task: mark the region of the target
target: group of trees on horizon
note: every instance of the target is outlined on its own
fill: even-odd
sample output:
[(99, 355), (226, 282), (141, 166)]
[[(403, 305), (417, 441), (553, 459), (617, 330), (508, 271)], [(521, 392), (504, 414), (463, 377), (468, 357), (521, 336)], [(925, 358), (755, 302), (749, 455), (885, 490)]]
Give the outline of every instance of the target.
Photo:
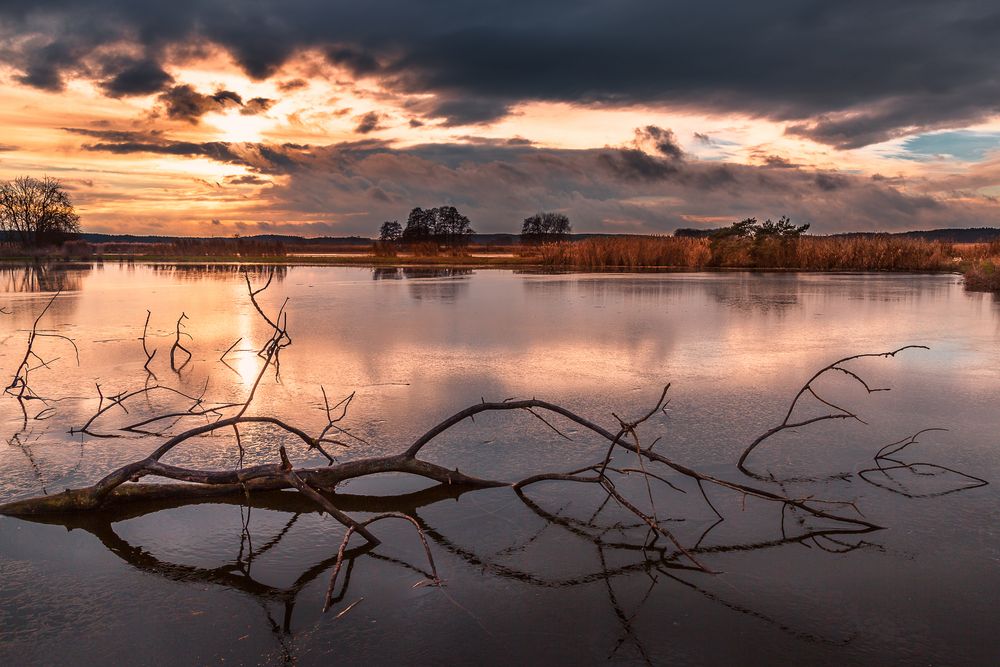
[[(0, 243), (11, 243), (23, 246), (55, 245), (77, 237), (81, 233), (80, 218), (63, 183), (55, 178), (22, 176), (8, 181), (0, 181)], [(410, 211), (405, 227), (395, 220), (382, 223), (377, 239), (388, 247), (404, 244), (433, 244), (458, 248), (467, 246), (475, 232), (468, 217), (459, 212), (453, 205), (426, 209), (415, 207)], [(673, 237), (710, 239), (717, 243), (753, 243), (758, 249), (765, 244), (787, 243), (806, 233), (811, 224), (795, 225), (788, 216), (782, 216), (775, 222), (769, 218), (761, 222), (753, 216), (719, 228), (678, 228), (673, 233)], [(569, 218), (563, 213), (542, 211), (523, 219), (519, 240), (526, 245), (539, 245), (568, 239), (573, 231)], [(896, 232), (904, 236), (951, 242), (980, 242), (993, 240), (1000, 237), (995, 227)], [(855, 232), (841, 235), (866, 236), (884, 234), (888, 232)]]
[(22, 246), (43, 245), (60, 243), (71, 238), (80, 232), (79, 217), (75, 211), (69, 195), (57, 179), (46, 177), (40, 179), (25, 176), (0, 183), (0, 239), (11, 240)]
[(442, 206), (429, 209), (414, 207), (409, 214), (405, 228), (397, 221), (385, 221), (380, 228), (379, 241), (393, 243), (401, 242), (408, 243), (424, 243), (431, 242), (456, 247), (466, 246), (474, 233), (469, 218), (462, 214), (453, 206)]
[[(396, 220), (383, 222), (380, 228), (378, 240), (383, 243), (405, 243), (409, 244), (429, 242), (455, 247), (467, 245), (474, 232), (468, 217), (462, 214), (453, 206), (442, 206), (437, 208), (425, 209), (418, 207), (411, 210), (405, 227)], [(570, 234), (572, 227), (568, 217), (562, 213), (548, 212), (540, 212), (524, 219), (520, 235), (523, 243), (534, 244), (557, 241), (565, 238)]]
[(546, 212), (541, 212), (527, 218), (523, 221), (521, 233), (521, 242), (528, 244), (537, 244), (562, 240), (571, 233), (572, 227), (568, 217), (562, 213)]

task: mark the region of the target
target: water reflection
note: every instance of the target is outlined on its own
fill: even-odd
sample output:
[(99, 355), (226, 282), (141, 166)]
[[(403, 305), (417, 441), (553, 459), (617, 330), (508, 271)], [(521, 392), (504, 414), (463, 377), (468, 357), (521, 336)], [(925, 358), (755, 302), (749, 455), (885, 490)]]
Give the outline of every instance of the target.
[[(666, 501), (680, 533), (727, 573), (710, 577), (676, 569), (666, 553), (647, 548), (641, 527), (612, 513), (591, 520), (594, 499), (566, 490), (525, 499), (504, 493), (386, 500), (337, 498), (355, 512), (394, 508), (418, 517), (432, 541), (447, 588), (405, 593), (424, 565), (412, 532), (386, 541), (387, 549), (352, 554), (351, 580), (338, 610), (320, 617), (319, 607), (340, 533), (286, 496), (257, 500), (242, 540), (156, 505), (143, 517), (111, 514), (72, 533), (0, 519), (0, 625), (14, 625), (0, 640), (0, 663), (17, 651), (45, 658), (115, 645), (115, 638), (150, 631), (188, 636), (211, 624), (217, 653), (194, 654), (191, 644), (160, 648), (156, 658), (262, 663), (254, 637), (264, 635), (278, 657), (330, 651), (349, 662), (403, 661), (412, 645), (385, 637), (420, 636), (416, 662), (454, 650), (448, 637), (466, 636), (470, 659), (549, 662), (683, 658), (693, 662), (786, 662), (807, 655), (819, 662), (985, 662), (1000, 649), (982, 620), (995, 617), (997, 484), (931, 500), (910, 498), (973, 485), (957, 477), (870, 463), (877, 446), (928, 425), (954, 427), (954, 446), (900, 462), (927, 460), (991, 480), (1000, 478), (995, 394), (1000, 382), (1000, 310), (993, 296), (968, 293), (950, 276), (684, 274), (521, 274), (492, 270), (379, 270), (298, 266), (278, 269), (281, 286), (260, 295), (271, 313), (287, 298), (293, 344), (282, 364), (281, 384), (268, 375), (260, 391), (259, 410), (308, 425), (322, 418), (320, 384), (332, 398), (358, 391), (349, 426), (372, 445), (353, 445), (348, 456), (383, 453), (469, 403), (512, 396), (548, 398), (610, 423), (668, 380), (676, 398), (655, 423), (672, 458), (726, 477), (746, 442), (781, 416), (790, 396), (812, 372), (842, 355), (924, 343), (931, 351), (871, 367), (873, 385), (894, 387), (890, 393), (843, 395), (872, 426), (839, 426), (763, 451), (762, 466), (785, 476), (850, 471), (853, 479), (789, 485), (788, 493), (856, 499), (879, 525), (906, 526), (870, 537), (821, 535), (802, 540), (780, 534), (779, 515), (725, 526)], [(98, 406), (96, 383), (107, 396), (143, 386), (145, 357), (139, 340), (148, 308), (153, 370), (189, 393), (221, 401), (242, 398), (260, 363), (255, 351), (266, 337), (237, 267), (109, 264), (77, 268), (80, 291), (60, 296), (41, 323), (78, 341), (81, 367), (54, 340), (39, 349), (45, 359), (64, 357), (32, 373), (40, 391), (59, 399), (58, 416), (0, 449), (0, 495), (4, 500), (86, 484), (131, 459), (148, 444), (125, 439), (70, 439), (62, 425), (80, 425)], [(596, 445), (576, 432), (571, 443), (548, 433), (529, 417), (504, 423), (479, 417), (445, 440), (450, 466), (502, 479), (592, 463)], [(8, 269), (0, 302), (0, 369), (9, 380), (24, 353), (23, 335), (50, 295), (17, 293)], [(228, 467), (235, 459), (230, 440), (205, 438), (178, 455), (177, 465)], [(180, 378), (169, 371), (169, 352), (180, 313), (187, 313), (193, 359)], [(164, 625), (133, 610), (163, 597), (182, 610)], [(8, 436), (21, 428), (15, 401), (1, 400), (0, 424)], [(244, 442), (250, 457), (274, 452), (275, 439), (250, 433)], [(100, 581), (103, 615), (94, 616), (92, 581)], [(186, 618), (195, 605), (214, 606), (215, 617)], [(206, 563), (221, 539), (227, 540), (222, 564)], [(332, 617), (362, 595), (368, 600), (336, 622)], [(273, 267), (257, 267), (251, 281), (259, 287)], [(924, 642), (913, 643), (912, 627), (932, 628)], [(487, 633), (445, 594), (479, 617)], [(900, 591), (924, 591), (917, 604)], [(215, 517), (207, 504), (192, 511)]]
[(473, 270), (456, 268), (406, 267), (372, 268), (372, 280), (406, 280), (409, 294), (415, 301), (435, 301), (451, 303), (468, 292), (468, 282), (465, 280), (473, 275)]
[(372, 280), (401, 280), (435, 278), (446, 278), (472, 276), (473, 269), (422, 267), (377, 267), (372, 269)]
[[(32, 293), (80, 291), (92, 271), (105, 269), (105, 263), (64, 263), (38, 262), (33, 264), (6, 265), (0, 264), (0, 293)], [(192, 281), (215, 278), (232, 279), (247, 275), (253, 280), (265, 280), (272, 275), (279, 282), (283, 281), (288, 272), (288, 267), (283, 265), (226, 264), (175, 264), (165, 263), (137, 264), (133, 262), (115, 263), (115, 269), (129, 275), (142, 275), (148, 271), (169, 278)]]
[[(577, 517), (563, 508), (553, 509), (519, 491), (515, 494), (528, 514), (507, 511), (520, 523), (533, 516), (538, 527), (527, 537), (517, 538), (498, 550), (463, 546), (461, 535), (449, 535), (452, 529), (437, 527), (423, 516), (424, 511), (465, 497), (463, 487), (438, 485), (420, 491), (384, 497), (340, 493), (330, 496), (337, 507), (352, 513), (402, 512), (414, 518), (432, 543), (454, 557), (451, 565), (537, 589), (587, 589), (595, 604), (606, 604), (618, 623), (618, 632), (609, 633), (608, 658), (621, 657), (625, 646), (635, 651), (630, 659), (650, 663), (661, 649), (657, 636), (645, 636), (639, 622), (649, 597), (660, 588), (678, 585), (697, 593), (707, 602), (763, 622), (792, 637), (812, 643), (843, 645), (852, 638), (833, 632), (826, 636), (797, 626), (794, 616), (784, 619), (744, 603), (732, 601), (712, 583), (712, 578), (687, 564), (673, 546), (650, 541), (646, 524), (621, 521), (623, 516), (602, 505), (589, 516)], [(316, 506), (300, 494), (288, 492), (254, 493), (248, 506), (242, 494), (207, 501), (194, 499), (133, 503), (91, 513), (60, 516), (27, 517), (28, 521), (65, 526), (69, 530), (81, 530), (91, 534), (110, 552), (136, 570), (171, 581), (199, 587), (211, 585), (245, 594), (258, 603), (284, 661), (294, 662), (293, 615), (305, 591), (309, 590), (301, 617), (319, 619), (320, 598), (310, 584), (326, 581), (337, 560), (336, 549), (314, 562), (303, 562), (289, 585), (268, 584), (268, 571), (258, 573), (254, 563), (268, 552), (280, 550), (302, 516), (316, 514)], [(240, 506), (240, 539), (232, 544), (233, 557), (219, 566), (202, 566), (175, 562), (123, 537), (115, 526), (163, 512), (220, 503)], [(879, 549), (875, 543), (857, 537), (867, 529), (803, 527), (797, 535), (779, 535), (753, 541), (709, 541), (705, 539), (717, 524), (711, 523), (691, 552), (704, 555), (746, 554), (810, 542), (828, 551), (831, 544), (841, 553), (861, 549)], [(425, 564), (398, 556), (398, 548), (381, 548), (365, 545), (345, 551), (343, 576), (334, 592), (334, 607), (325, 622), (335, 622), (334, 615), (350, 610), (349, 602), (360, 595), (377, 598), (370, 604), (378, 605), (379, 590), (351, 591), (352, 575), (358, 566), (381, 571), (397, 567), (431, 580)], [(545, 550), (545, 534), (559, 530), (573, 542), (577, 560), (588, 563), (580, 572), (551, 574), (530, 551)], [(282, 513), (286, 518), (267, 534), (253, 534), (252, 513), (263, 510)], [(643, 597), (634, 603), (621, 585), (637, 574), (648, 580)], [(446, 582), (440, 596), (451, 598), (446, 589), (461, 575), (453, 569), (442, 573)]]
[(215, 278), (229, 279), (240, 278), (245, 275), (253, 281), (265, 281), (272, 276), (279, 283), (283, 281), (287, 274), (289, 267), (285, 265), (232, 263), (228, 264), (213, 263), (191, 264), (152, 263), (147, 265), (154, 273), (170, 278), (193, 281)]
[(46, 263), (35, 263), (26, 265), (0, 265), (0, 292), (15, 293), (65, 292), (78, 291), (82, 288), (84, 279), (93, 267), (89, 264), (76, 264), (70, 265)]

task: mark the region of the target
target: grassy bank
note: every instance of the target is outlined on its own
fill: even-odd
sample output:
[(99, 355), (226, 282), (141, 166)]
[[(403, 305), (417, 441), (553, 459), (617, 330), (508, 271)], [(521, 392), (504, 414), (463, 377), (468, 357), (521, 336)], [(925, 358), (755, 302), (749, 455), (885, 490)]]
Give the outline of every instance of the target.
[(990, 243), (982, 254), (976, 257), (971, 257), (967, 260), (963, 269), (966, 287), (970, 290), (1000, 292), (1000, 241), (995, 241)]
[(542, 263), (549, 266), (568, 266), (598, 269), (617, 267), (632, 268), (651, 267), (783, 269), (817, 271), (954, 271), (962, 261), (961, 252), (972, 253), (978, 258), (984, 251), (970, 244), (961, 249), (949, 244), (892, 237), (859, 238), (847, 237), (807, 237), (763, 240), (656, 237), (623, 237), (607, 239), (590, 239), (570, 244), (550, 246), (541, 248)]
[(718, 268), (767, 270), (832, 271), (962, 272), (969, 290), (1000, 291), (1000, 242), (976, 244), (959, 244), (895, 237), (801, 237), (796, 238), (769, 238), (761, 239), (717, 238), (629, 237), (589, 239), (569, 244), (556, 244), (540, 248), (540, 263), (545, 266), (603, 270), (617, 268), (634, 269), (654, 267), (695, 269)]

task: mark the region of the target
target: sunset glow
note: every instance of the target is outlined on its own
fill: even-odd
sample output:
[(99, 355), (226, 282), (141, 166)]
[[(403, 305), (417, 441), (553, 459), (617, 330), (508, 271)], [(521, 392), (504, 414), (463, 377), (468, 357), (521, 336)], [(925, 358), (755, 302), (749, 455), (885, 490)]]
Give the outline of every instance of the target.
[[(711, 58), (739, 57), (739, 52), (691, 50), (687, 68), (642, 66), (636, 59), (666, 57), (641, 33), (617, 76), (582, 50), (577, 71), (564, 64), (514, 74), (502, 68), (526, 66), (520, 56), (505, 65), (490, 40), (466, 42), (462, 23), (438, 29), (431, 43), (446, 52), (449, 39), (470, 58), (442, 61), (392, 24), (372, 30), (379, 39), (276, 32), (271, 41), (245, 42), (238, 32), (222, 32), (192, 27), (199, 15), (170, 23), (171, 30), (153, 44), (135, 40), (135, 30), (157, 20), (137, 9), (116, 18), (121, 30), (109, 43), (92, 41), (69, 30), (67, 15), (39, 10), (13, 13), (0, 36), (0, 177), (51, 174), (68, 183), (87, 231), (203, 235), (274, 231), (312, 235), (370, 235), (382, 220), (403, 218), (411, 207), (460, 202), (479, 231), (514, 231), (521, 217), (546, 207), (568, 211), (578, 231), (669, 232), (677, 226), (711, 224), (747, 216), (792, 215), (820, 232), (990, 225), (999, 222), (1000, 118), (987, 98), (971, 104), (959, 84), (942, 86), (939, 93), (910, 90), (872, 94), (854, 85), (847, 71), (866, 72), (864, 63), (838, 62), (833, 52), (813, 64), (831, 72), (827, 90), (807, 103), (797, 98), (795, 54), (775, 69), (746, 74), (761, 78), (760, 91), (742, 91)], [(607, 169), (621, 150), (640, 150), (651, 162), (676, 158), (688, 177), (667, 178)], [(670, 130), (675, 151), (666, 156), (639, 134), (649, 126)], [(76, 61), (46, 62), (41, 43), (75, 49)], [(279, 8), (264, 5), (235, 21), (273, 23)], [(579, 32), (580, 45), (601, 30), (582, 15), (568, 30)], [(834, 39), (834, 18), (813, 26), (815, 41)], [(596, 71), (586, 87), (567, 84), (589, 66)], [(524, 183), (506, 182), (497, 193), (498, 173), (526, 175)], [(423, 25), (426, 18), (395, 7), (397, 18)], [(857, 34), (859, 51), (878, 46)], [(949, 95), (964, 101), (949, 108)]]

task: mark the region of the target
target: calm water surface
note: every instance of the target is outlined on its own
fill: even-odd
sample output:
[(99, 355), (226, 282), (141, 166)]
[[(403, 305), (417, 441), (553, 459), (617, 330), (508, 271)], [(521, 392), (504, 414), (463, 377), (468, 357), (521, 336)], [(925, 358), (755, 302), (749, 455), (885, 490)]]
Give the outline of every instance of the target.
[[(532, 396), (560, 403), (605, 425), (645, 411), (670, 381), (670, 406), (644, 425), (645, 442), (662, 435), (657, 451), (705, 472), (746, 483), (734, 463), (749, 440), (780, 421), (791, 397), (813, 371), (842, 356), (919, 344), (931, 347), (849, 366), (884, 391), (868, 395), (845, 376), (823, 380), (824, 397), (852, 408), (868, 423), (828, 422), (768, 441), (750, 463), (790, 482), (768, 487), (787, 494), (851, 501), (884, 530), (833, 542), (782, 540), (780, 510), (710, 490), (726, 521), (709, 530), (717, 519), (686, 480), (671, 476), (687, 493), (654, 488), (657, 513), (688, 546), (698, 542), (702, 560), (719, 574), (682, 570), (639, 548), (645, 535), (632, 516), (606, 505), (588, 525), (603, 501), (599, 488), (561, 483), (538, 484), (523, 500), (507, 488), (458, 494), (395, 474), (346, 483), (335, 501), (356, 514), (396, 509), (420, 518), (446, 586), (416, 586), (427, 566), (412, 528), (387, 522), (378, 528), (384, 545), (350, 562), (348, 586), (334, 611), (319, 612), (343, 530), (289, 493), (222, 503), (159, 505), (44, 523), (0, 517), (0, 664), (284, 663), (638, 663), (995, 664), (1000, 656), (1000, 411), (1000, 302), (992, 296), (964, 292), (957, 277), (944, 275), (642, 274), (536, 275), (506, 271), (377, 270), (304, 266), (279, 269), (260, 301), (274, 310), (286, 299), (293, 345), (283, 353), (280, 384), (269, 376), (254, 409), (317, 430), (323, 425), (320, 386), (337, 399), (357, 391), (345, 424), (364, 440), (336, 453), (342, 459), (398, 450), (447, 415), (478, 401)], [(141, 335), (148, 308), (155, 380), (220, 401), (241, 399), (259, 368), (254, 350), (267, 335), (235, 267), (96, 266), (61, 271), (0, 268), (0, 367), (6, 379), (24, 355), (26, 331), (56, 289), (62, 291), (39, 326), (74, 338), (81, 358), (61, 339), (41, 339), (37, 349), (51, 366), (32, 371), (32, 387), (56, 409), (21, 432), (20, 410), (9, 396), (0, 400), (0, 501), (83, 485), (155, 448), (158, 438), (100, 438), (67, 434), (97, 409), (99, 397), (143, 386)], [(543, 471), (566, 471), (599, 460), (604, 448), (591, 436), (562, 422), (567, 441), (527, 414), (500, 414), (464, 423), (424, 450), (427, 458), (472, 474), (512, 480)], [(878, 487), (857, 476), (881, 446), (932, 426), (949, 430), (922, 435), (904, 458), (967, 472), (992, 482), (975, 488), (957, 473), (899, 474)], [(197, 439), (170, 455), (169, 462), (206, 468), (235, 465), (236, 449), (231, 437)], [(101, 433), (180, 404), (157, 398), (95, 422)], [(169, 349), (182, 311), (193, 359), (179, 376), (169, 369)], [(249, 429), (243, 439), (250, 461), (274, 461), (278, 435)], [(645, 488), (633, 474), (618, 483), (631, 498), (647, 502)], [(788, 514), (788, 537), (809, 528)], [(324, 463), (292, 446), (298, 463)], [(218, 356), (241, 338), (223, 364)], [(260, 285), (266, 268), (251, 273)]]

